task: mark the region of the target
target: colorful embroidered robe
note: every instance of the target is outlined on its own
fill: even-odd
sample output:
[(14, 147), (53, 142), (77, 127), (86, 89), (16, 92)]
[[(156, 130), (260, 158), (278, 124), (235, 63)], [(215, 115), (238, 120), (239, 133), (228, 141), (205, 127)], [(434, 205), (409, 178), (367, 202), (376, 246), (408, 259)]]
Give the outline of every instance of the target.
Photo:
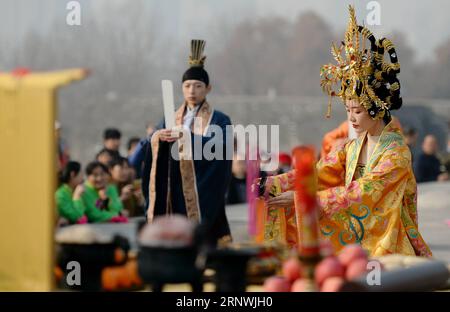
[[(399, 129), (391, 122), (384, 129), (365, 167), (363, 176), (359, 178), (354, 177), (355, 171), (360, 153), (367, 134), (361, 136), (338, 148), (317, 163), (318, 187), (317, 197), (320, 209), (320, 227), (321, 237), (329, 240), (338, 253), (346, 244), (359, 243), (373, 256), (397, 253), (407, 255), (431, 256), (430, 250), (418, 230), (417, 199), (417, 186), (411, 166), (411, 154)], [(297, 230), (294, 207), (286, 209), (282, 208), (268, 211), (265, 228), (265, 240), (282, 240), (292, 247), (298, 243), (300, 233)], [(291, 172), (269, 178), (266, 184), (266, 190), (276, 196), (293, 188), (294, 172)]]

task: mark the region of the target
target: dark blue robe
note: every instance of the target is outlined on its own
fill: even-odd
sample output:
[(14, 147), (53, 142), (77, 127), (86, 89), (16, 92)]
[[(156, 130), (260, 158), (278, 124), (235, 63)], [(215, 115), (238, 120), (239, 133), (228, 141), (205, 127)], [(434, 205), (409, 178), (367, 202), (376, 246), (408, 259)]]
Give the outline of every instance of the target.
[[(231, 177), (231, 168), (232, 160), (226, 156), (232, 156), (233, 142), (232, 133), (225, 127), (231, 124), (230, 117), (219, 111), (210, 111), (211, 113), (209, 125), (217, 125), (221, 127), (224, 136), (222, 141), (223, 147), (223, 155), (222, 160), (215, 159), (211, 160), (202, 159), (198, 160), (193, 159), (195, 178), (189, 181), (195, 181), (196, 185), (187, 185), (186, 175), (190, 175), (180, 165), (180, 161), (171, 157), (170, 151), (172, 143), (157, 141), (157, 148), (148, 142), (147, 144), (144, 168), (142, 173), (143, 189), (147, 204), (146, 214), (148, 219), (169, 213), (177, 213), (189, 216), (194, 212), (189, 211), (191, 205), (186, 201), (185, 194), (196, 193), (194, 197), (198, 199), (199, 215), (199, 221), (207, 226), (210, 231), (210, 235), (216, 239), (231, 239), (229, 226), (225, 212), (225, 199), (227, 190)], [(205, 136), (198, 136), (191, 131), (192, 151), (194, 151), (194, 140), (201, 140), (202, 148), (215, 136), (209, 127)], [(152, 166), (154, 166), (154, 192), (151, 192), (151, 176)], [(148, 208), (153, 200), (153, 209), (149, 213)], [(157, 130), (165, 127), (163, 122), (158, 125)], [(170, 188), (170, 200), (167, 199)], [(182, 171), (184, 176), (184, 185)]]

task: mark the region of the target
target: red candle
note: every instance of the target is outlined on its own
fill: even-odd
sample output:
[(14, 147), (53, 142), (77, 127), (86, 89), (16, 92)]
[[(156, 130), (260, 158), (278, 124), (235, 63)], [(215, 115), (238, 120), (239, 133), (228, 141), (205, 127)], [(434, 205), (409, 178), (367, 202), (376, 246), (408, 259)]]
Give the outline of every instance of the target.
[(315, 167), (316, 161), (314, 148), (310, 146), (301, 146), (293, 150), (293, 163), (295, 170), (295, 208), (299, 237), (299, 252), (301, 256), (318, 256), (320, 253), (318, 215), (316, 196), (317, 184)]
[(254, 238), (257, 234), (258, 229), (257, 228), (257, 195), (252, 190), (252, 185), (255, 180), (259, 177), (259, 173), (260, 165), (259, 160), (247, 160), (246, 164), (247, 174), (246, 181), (247, 191), (248, 213), (248, 232), (250, 237)]
[(256, 160), (251, 160), (247, 159), (247, 190), (248, 214), (248, 232), (250, 237), (257, 243), (264, 243), (264, 238), (265, 216), (267, 212), (265, 201), (264, 199), (259, 197), (258, 190), (252, 190), (252, 185), (260, 176), (260, 161), (259, 156), (257, 152), (254, 154), (258, 156)]

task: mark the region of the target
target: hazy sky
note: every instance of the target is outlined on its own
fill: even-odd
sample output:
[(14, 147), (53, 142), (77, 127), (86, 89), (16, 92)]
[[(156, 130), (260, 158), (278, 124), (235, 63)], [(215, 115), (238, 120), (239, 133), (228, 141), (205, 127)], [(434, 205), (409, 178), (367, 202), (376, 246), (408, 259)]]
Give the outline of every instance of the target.
[[(193, 37), (202, 37), (208, 39), (212, 34), (208, 30), (215, 27), (220, 27), (218, 21), (229, 25), (233, 25), (247, 18), (252, 19), (263, 16), (282, 16), (293, 20), (299, 13), (309, 10), (313, 10), (323, 17), (336, 31), (344, 29), (347, 19), (347, 4), (356, 4), (358, 19), (361, 23), (368, 12), (366, 5), (369, 1), (317, 0), (148, 0), (142, 2), (146, 5), (145, 11), (151, 14), (157, 14), (161, 22), (160, 31), (179, 40), (187, 40)], [(381, 26), (369, 26), (377, 36), (396, 30), (406, 33), (409, 42), (416, 47), (416, 56), (420, 59), (432, 56), (437, 45), (450, 38), (450, 20), (448, 16), (450, 9), (450, 0), (377, 0), (381, 7)], [(19, 43), (21, 38), (30, 30), (51, 34), (50, 25), (61, 23), (61, 27), (65, 27), (66, 5), (70, 0), (0, 0), (0, 49)], [(132, 6), (141, 1), (131, 0), (80, 0), (82, 7), (82, 16), (90, 15), (100, 19), (114, 19), (114, 16), (108, 16), (108, 11), (102, 8), (126, 4)], [(122, 14), (127, 14), (125, 9)], [(218, 34), (216, 30), (214, 37)]]

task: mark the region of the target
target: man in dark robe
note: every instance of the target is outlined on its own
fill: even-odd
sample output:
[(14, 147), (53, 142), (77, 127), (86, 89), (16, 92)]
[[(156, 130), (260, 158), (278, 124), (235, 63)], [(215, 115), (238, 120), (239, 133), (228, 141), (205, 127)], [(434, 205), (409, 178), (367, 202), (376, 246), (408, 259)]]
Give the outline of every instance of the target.
[[(208, 231), (208, 235), (216, 241), (225, 242), (232, 241), (229, 226), (225, 212), (225, 197), (231, 176), (231, 171), (233, 140), (230, 130), (231, 122), (229, 117), (220, 111), (214, 110), (206, 100), (206, 96), (211, 89), (208, 73), (204, 69), (205, 58), (203, 55), (204, 41), (194, 39), (191, 44), (191, 55), (189, 59), (190, 68), (184, 73), (182, 80), (184, 102), (175, 114), (175, 128), (184, 130), (184, 134), (174, 138), (172, 129), (165, 129), (165, 122), (160, 123), (146, 145), (146, 152), (142, 177), (143, 188), (147, 203), (146, 217), (149, 223), (157, 216), (176, 213), (185, 215), (190, 219), (204, 224)], [(212, 159), (204, 156), (202, 151), (209, 148), (216, 157)], [(174, 157), (172, 150), (178, 150), (179, 157)], [(191, 144), (191, 152), (187, 148), (188, 140)], [(201, 146), (201, 157), (197, 156)], [(178, 144), (174, 149), (173, 144)]]

